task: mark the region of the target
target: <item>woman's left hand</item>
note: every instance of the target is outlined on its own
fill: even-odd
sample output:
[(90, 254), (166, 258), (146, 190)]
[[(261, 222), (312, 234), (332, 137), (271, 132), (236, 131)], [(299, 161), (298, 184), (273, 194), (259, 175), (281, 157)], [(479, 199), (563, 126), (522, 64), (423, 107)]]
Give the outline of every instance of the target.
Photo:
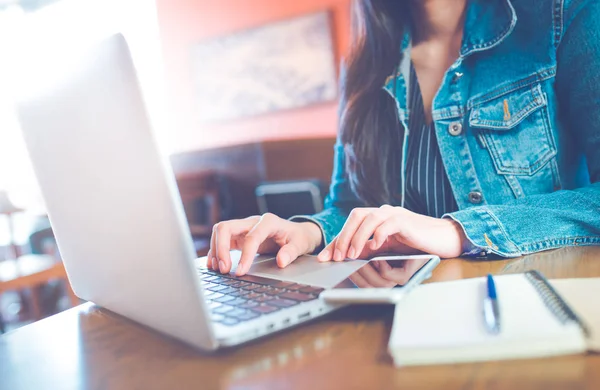
[(324, 248), (318, 256), (319, 261), (342, 261), (347, 258), (353, 259), (370, 257), (374, 254), (382, 251), (400, 254), (413, 254), (418, 251), (439, 256), (441, 258), (451, 258), (461, 256), (463, 243), (466, 239), (462, 227), (454, 220), (429, 217), (412, 212), (404, 208), (385, 205), (379, 208), (357, 208), (352, 211), (342, 230), (336, 238)]

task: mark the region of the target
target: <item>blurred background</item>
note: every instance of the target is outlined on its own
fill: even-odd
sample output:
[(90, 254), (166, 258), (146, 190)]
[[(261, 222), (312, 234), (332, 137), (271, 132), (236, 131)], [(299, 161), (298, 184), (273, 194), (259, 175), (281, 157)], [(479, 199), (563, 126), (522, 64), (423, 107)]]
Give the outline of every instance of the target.
[(9, 59), (26, 57), (23, 52), (45, 49), (44, 42), (59, 42), (67, 51), (117, 32), (122, 32), (129, 44), (148, 111), (161, 151), (171, 160), (198, 255), (206, 254), (212, 224), (222, 220), (244, 217), (269, 211), (284, 217), (300, 214), (311, 214), (321, 209), (332, 171), (333, 148), (337, 127), (337, 88), (338, 64), (349, 46), (351, 0), (218, 0), (0, 0), (0, 59), (0, 84), (0, 332), (40, 319), (78, 303), (68, 286), (64, 269), (24, 145), (13, 106), (11, 80), (18, 76), (24, 64)]

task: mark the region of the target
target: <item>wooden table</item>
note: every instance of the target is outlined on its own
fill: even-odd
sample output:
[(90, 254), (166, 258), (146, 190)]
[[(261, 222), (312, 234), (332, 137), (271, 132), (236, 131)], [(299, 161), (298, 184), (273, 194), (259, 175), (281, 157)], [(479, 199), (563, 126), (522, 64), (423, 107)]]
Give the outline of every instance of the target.
[[(585, 355), (542, 359), (395, 369), (386, 351), (393, 311), (389, 306), (352, 306), (306, 325), (233, 350), (221, 352), (213, 356), (203, 355), (180, 343), (166, 338), (91, 304), (85, 304), (0, 337), (0, 389), (174, 389), (250, 388), (255, 389), (305, 389), (344, 388), (367, 389), (392, 388), (416, 389), (424, 388), (463, 389), (600, 389), (600, 355)], [(438, 281), (481, 276), (490, 272), (495, 274), (516, 273), (538, 268), (549, 278), (585, 277), (600, 276), (600, 246), (563, 249), (511, 260), (487, 261), (445, 260), (434, 273), (433, 280)]]

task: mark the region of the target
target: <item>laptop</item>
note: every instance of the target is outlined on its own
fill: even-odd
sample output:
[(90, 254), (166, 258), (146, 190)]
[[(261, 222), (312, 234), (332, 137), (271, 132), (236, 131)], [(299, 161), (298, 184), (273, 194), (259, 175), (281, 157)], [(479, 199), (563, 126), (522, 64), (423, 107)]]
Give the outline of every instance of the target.
[[(206, 259), (197, 258), (174, 177), (167, 159), (160, 152), (155, 142), (127, 45), (122, 35), (115, 35), (84, 49), (72, 50), (69, 55), (58, 56), (46, 46), (40, 58), (29, 63), (23, 79), (15, 82), (20, 88), (16, 106), (25, 141), (72, 288), (77, 296), (204, 351), (209, 351), (241, 344), (322, 316), (341, 307), (343, 303), (330, 303), (318, 298), (323, 289), (352, 286), (351, 276), (370, 262), (362, 260), (320, 263), (312, 256), (302, 256), (284, 269), (278, 268), (273, 256), (257, 256), (247, 276), (222, 275), (206, 268)], [(234, 267), (240, 256), (239, 252), (232, 252)]]
[(257, 257), (255, 267), (262, 276), (250, 275), (241, 278), (217, 274), (209, 270), (197, 258), (174, 177), (166, 158), (162, 157), (154, 140), (131, 58), (123, 36), (115, 35), (65, 58), (42, 57), (30, 68), (17, 102), (17, 111), (26, 143), (72, 288), (77, 296), (205, 351), (239, 344), (298, 324), (323, 315), (339, 307), (317, 299), (319, 292), (332, 283), (342, 275), (339, 267), (322, 267), (312, 258), (301, 259), (292, 272), (285, 270), (282, 280), (272, 257)]

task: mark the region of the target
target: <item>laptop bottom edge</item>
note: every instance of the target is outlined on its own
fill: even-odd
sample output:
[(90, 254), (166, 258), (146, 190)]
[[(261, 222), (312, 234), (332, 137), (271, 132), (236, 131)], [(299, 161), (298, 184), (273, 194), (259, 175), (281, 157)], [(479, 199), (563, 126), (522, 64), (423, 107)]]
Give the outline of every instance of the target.
[(217, 341), (220, 347), (226, 348), (233, 347), (248, 343), (282, 331), (290, 329), (307, 322), (315, 320), (341, 308), (347, 305), (334, 305), (328, 304), (322, 301), (314, 301), (296, 307), (287, 309), (276, 314), (263, 316), (255, 320), (244, 323), (233, 327), (229, 327), (216, 323), (213, 324)]

